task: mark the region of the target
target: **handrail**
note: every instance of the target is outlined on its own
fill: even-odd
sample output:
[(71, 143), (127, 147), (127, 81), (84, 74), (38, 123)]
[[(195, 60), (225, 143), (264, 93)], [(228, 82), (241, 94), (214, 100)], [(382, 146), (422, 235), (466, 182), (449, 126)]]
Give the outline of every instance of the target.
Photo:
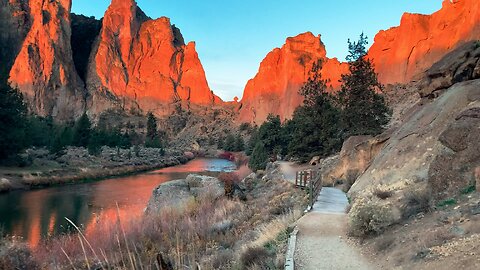
[(306, 170), (304, 171), (298, 171), (296, 174), (295, 186), (303, 189), (307, 189), (309, 196), (309, 207), (313, 207), (317, 197), (321, 190), (322, 186), (322, 180), (320, 172), (317, 170)]

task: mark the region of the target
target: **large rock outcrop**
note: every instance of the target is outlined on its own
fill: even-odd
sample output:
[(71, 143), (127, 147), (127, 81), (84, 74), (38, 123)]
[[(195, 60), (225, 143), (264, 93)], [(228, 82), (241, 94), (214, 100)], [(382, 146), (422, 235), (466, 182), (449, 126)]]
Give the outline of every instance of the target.
[[(480, 75), (474, 72), (476, 65), (480, 60), (476, 45), (472, 43), (460, 47), (445, 57), (423, 75), (427, 76), (416, 85), (420, 93), (426, 93), (434, 91), (435, 95), (428, 95), (412, 107), (404, 116), (398, 127), (394, 129), (389, 138), (370, 162), (364, 173), (360, 175), (351, 188), (349, 194), (355, 206), (362, 207), (363, 202), (382, 199), (393, 212), (402, 212), (404, 217), (409, 217), (414, 209), (425, 209), (429, 197), (438, 200), (458, 196), (462, 190), (475, 185), (478, 180), (478, 172), (480, 165), (480, 144), (478, 138), (480, 130)], [(435, 90), (432, 85), (442, 85), (442, 91)], [(385, 191), (389, 191), (387, 197), (377, 197)], [(351, 155), (346, 155), (345, 162), (359, 163), (348, 159)], [(454, 74), (464, 74), (459, 77)], [(440, 80), (441, 84), (435, 81)]]
[(480, 39), (480, 1), (474, 0), (444, 0), (442, 9), (430, 15), (404, 13), (400, 25), (378, 33), (368, 55), (373, 61), (380, 80), (383, 84), (406, 83), (415, 78), (415, 76), (425, 71), (438, 61), (446, 54), (465, 42)]
[[(85, 95), (84, 86), (74, 67), (70, 41), (71, 37), (70, 18), (71, 0), (50, 1), (46, 0), (30, 0), (22, 12), (28, 10), (28, 14), (31, 24), (10, 72), (10, 84), (21, 91), (28, 102), (30, 109), (37, 114), (43, 116), (50, 115), (60, 120), (67, 120), (79, 116), (85, 110)], [(20, 7), (27, 3), (19, 1), (10, 1), (14, 3), (22, 3)]]
[(0, 80), (6, 80), (9, 72), (17, 55), (21, 48), (24, 39), (30, 27), (30, 20), (28, 2), (21, 0), (0, 0), (0, 58), (1, 62), (0, 69)]
[(322, 75), (323, 79), (328, 79), (330, 88), (338, 88), (340, 84), (341, 74), (346, 73), (348, 69), (347, 65), (339, 62), (337, 59), (327, 59), (325, 47), (321, 40), (320, 36), (315, 37), (312, 33), (308, 32), (294, 37), (287, 38), (286, 42), (282, 48), (277, 48), (270, 52), (261, 63), (257, 75), (247, 83), (242, 99), (239, 120), (242, 122), (253, 122), (260, 124), (267, 118), (268, 114), (280, 115), (282, 119), (290, 118), (296, 108), (302, 103), (303, 99), (298, 92), (301, 87), (309, 77), (312, 66), (319, 60), (323, 60)]
[(87, 87), (92, 97), (90, 105), (91, 114), (99, 113), (107, 107), (119, 106), (123, 108), (136, 107), (145, 111), (153, 111), (159, 115), (169, 112), (173, 103), (184, 101), (194, 104), (210, 105), (220, 100), (210, 90), (193, 42), (186, 45), (179, 29), (170, 23), (170, 19), (163, 17), (152, 21), (143, 13), (134, 0), (113, 0), (104, 17), (103, 24), (98, 40), (91, 57), (87, 80)]

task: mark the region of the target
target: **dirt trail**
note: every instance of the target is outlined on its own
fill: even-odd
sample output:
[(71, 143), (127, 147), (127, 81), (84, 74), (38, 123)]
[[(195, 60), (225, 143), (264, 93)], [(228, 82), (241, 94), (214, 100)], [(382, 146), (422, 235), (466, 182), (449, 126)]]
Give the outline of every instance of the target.
[(362, 256), (360, 253), (345, 240), (346, 216), (344, 213), (348, 202), (346, 195), (340, 190), (332, 188), (323, 188), (321, 193), (311, 212), (306, 215), (299, 220), (298, 225), (299, 232), (297, 236), (297, 242), (295, 254), (295, 269), (317, 270), (322, 269), (353, 269), (357, 270), (370, 269), (374, 269)]
[[(345, 240), (347, 219), (345, 211), (348, 204), (348, 200), (345, 193), (340, 190), (333, 188), (324, 187), (321, 192), (312, 210), (298, 221), (298, 231), (295, 255), (295, 269), (314, 270), (329, 269), (327, 270), (342, 269), (353, 269), (357, 270), (374, 269), (358, 251)], [(295, 182), (295, 172), (309, 168), (308, 166), (297, 166), (290, 162), (280, 162), (280, 168), (287, 181)]]

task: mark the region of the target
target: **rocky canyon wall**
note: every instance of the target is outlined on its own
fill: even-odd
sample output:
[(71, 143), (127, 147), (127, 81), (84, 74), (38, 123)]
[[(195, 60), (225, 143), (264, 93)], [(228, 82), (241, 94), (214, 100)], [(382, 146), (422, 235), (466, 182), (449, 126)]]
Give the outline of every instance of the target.
[(95, 114), (103, 110), (111, 104), (125, 108), (136, 107), (145, 111), (152, 111), (159, 115), (166, 114), (176, 102), (185, 101), (193, 104), (210, 105), (221, 101), (209, 88), (204, 71), (197, 54), (194, 43), (185, 44), (180, 30), (170, 23), (170, 19), (164, 17), (154, 20), (148, 18), (133, 0), (113, 0), (103, 19), (103, 25), (91, 58), (87, 78), (87, 88), (92, 97), (90, 107), (91, 112)]
[[(385, 84), (406, 83), (419, 77), (429, 68), (449, 52), (470, 41), (480, 39), (480, 0), (444, 0), (442, 8), (438, 11), (430, 15), (404, 13), (399, 26), (378, 33), (368, 53), (368, 58), (372, 60), (381, 83)], [(343, 73), (349, 72), (347, 66), (335, 59), (327, 59), (325, 55), (325, 48), (321, 41), (308, 32), (286, 40), (286, 44), (280, 49), (275, 49), (267, 55), (260, 65), (257, 75), (247, 83), (242, 100), (239, 121), (261, 124), (269, 113), (279, 115), (283, 119), (289, 118), (297, 106), (301, 105), (302, 99), (297, 92), (308, 77), (308, 71), (313, 61), (318, 58), (324, 59), (325, 63), (322, 70), (323, 78), (331, 80), (333, 89), (338, 89), (340, 85), (338, 81)]]
[(270, 52), (262, 62), (256, 76), (247, 83), (241, 103), (242, 103), (239, 119), (242, 122), (253, 122), (260, 124), (267, 118), (268, 114), (280, 115), (282, 119), (291, 117), (296, 107), (301, 104), (303, 99), (298, 93), (300, 88), (309, 77), (313, 64), (320, 60), (323, 61), (322, 78), (330, 81), (328, 84), (332, 91), (340, 86), (339, 82), (342, 74), (348, 71), (348, 65), (341, 63), (336, 59), (327, 59), (325, 47), (321, 40), (321, 36), (314, 36), (311, 32), (307, 32), (294, 37), (287, 38), (286, 42), (281, 48), (277, 48)]

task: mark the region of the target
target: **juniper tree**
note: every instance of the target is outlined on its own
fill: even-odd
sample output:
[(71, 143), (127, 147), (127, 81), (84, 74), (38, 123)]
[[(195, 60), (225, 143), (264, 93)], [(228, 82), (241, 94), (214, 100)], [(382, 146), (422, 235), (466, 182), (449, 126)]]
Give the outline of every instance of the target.
[(372, 63), (367, 57), (366, 45), (368, 45), (367, 37), (362, 33), (357, 42), (352, 42), (348, 40), (349, 53), (346, 59), (348, 61), (349, 73), (342, 75), (342, 88), (338, 95), (338, 102), (342, 109), (342, 122), (344, 125), (346, 137), (356, 135), (375, 135), (381, 133), (386, 125), (389, 121), (391, 115), (391, 111), (386, 104), (384, 97), (381, 93), (383, 89), (383, 85), (379, 82)]

